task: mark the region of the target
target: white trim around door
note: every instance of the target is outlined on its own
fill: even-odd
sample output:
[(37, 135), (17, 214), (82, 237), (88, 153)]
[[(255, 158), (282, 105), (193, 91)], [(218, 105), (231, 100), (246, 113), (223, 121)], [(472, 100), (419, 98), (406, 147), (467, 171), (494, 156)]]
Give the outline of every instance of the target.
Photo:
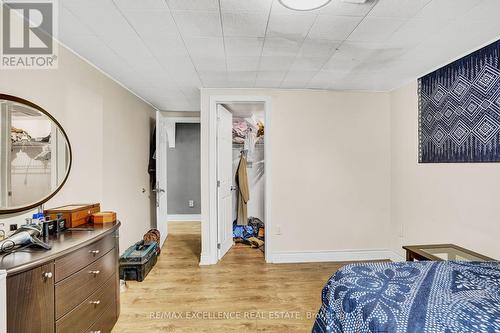
[(265, 149), (264, 153), (265, 173), (265, 221), (266, 229), (265, 252), (265, 258), (266, 262), (271, 262), (272, 258), (272, 235), (270, 231), (272, 228), (271, 211), (272, 207), (271, 200), (271, 175), (272, 161), (271, 140), (272, 134), (270, 130), (271, 126), (271, 116), (272, 108), (270, 96), (263, 96), (228, 95), (224, 96), (210, 96), (210, 103), (208, 119), (208, 161), (209, 165), (208, 190), (209, 204), (207, 208), (201, 216), (205, 219), (202, 223), (202, 243), (209, 244), (201, 254), (200, 265), (209, 265), (218, 263), (218, 253), (217, 244), (218, 240), (217, 207), (217, 104), (228, 103), (263, 102), (265, 105), (265, 118), (266, 134), (264, 137), (264, 143)]

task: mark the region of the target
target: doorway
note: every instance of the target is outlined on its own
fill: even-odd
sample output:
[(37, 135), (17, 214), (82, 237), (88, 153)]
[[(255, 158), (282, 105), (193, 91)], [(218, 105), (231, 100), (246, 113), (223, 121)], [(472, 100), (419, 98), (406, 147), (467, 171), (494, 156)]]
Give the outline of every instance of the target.
[[(210, 235), (206, 234), (206, 228), (202, 233), (203, 241), (209, 241), (211, 249), (211, 258), (204, 258), (201, 264), (215, 264), (235, 245), (235, 241), (254, 247), (256, 251), (261, 251), (264, 259), (269, 262), (272, 240), (270, 214), (270, 202), (269, 198), (270, 184), (269, 178), (266, 174), (270, 168), (270, 146), (269, 123), (270, 99), (266, 97), (211, 97), (210, 118), (215, 121), (210, 124), (211, 140), (210, 158), (211, 162), (210, 201), (210, 217), (208, 224)], [(245, 172), (246, 183), (242, 183), (241, 171)], [(250, 196), (245, 199), (245, 194)], [(242, 163), (246, 164), (243, 168)]]

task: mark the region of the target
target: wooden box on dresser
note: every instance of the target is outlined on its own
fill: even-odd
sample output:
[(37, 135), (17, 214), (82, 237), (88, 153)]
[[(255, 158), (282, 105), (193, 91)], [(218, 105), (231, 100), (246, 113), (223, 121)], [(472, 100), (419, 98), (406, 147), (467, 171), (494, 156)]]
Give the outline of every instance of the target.
[(48, 241), (52, 246), (51, 250), (26, 253), (20, 252), (8, 255), (0, 264), (0, 269), (7, 269), (7, 333), (110, 333), (118, 318), (120, 309), (118, 266), (119, 262), (118, 233), (119, 222), (112, 224), (91, 226), (91, 231), (69, 231), (53, 237)]

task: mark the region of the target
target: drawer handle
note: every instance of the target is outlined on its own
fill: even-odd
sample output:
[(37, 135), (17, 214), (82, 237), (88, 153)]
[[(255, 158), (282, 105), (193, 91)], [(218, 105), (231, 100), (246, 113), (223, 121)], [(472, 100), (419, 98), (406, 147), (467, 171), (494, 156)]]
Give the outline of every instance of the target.
[(101, 333), (101, 331), (99, 330), (97, 331), (91, 331), (88, 333)]
[(51, 272), (47, 272), (43, 273), (43, 278), (47, 279), (51, 279), (53, 277), (53, 273)]
[(100, 303), (100, 301), (98, 300), (96, 301), (90, 301), (89, 303), (93, 305), (99, 305)]
[(98, 250), (91, 250), (88, 252), (94, 255), (94, 256), (100, 253), (100, 251)]
[(88, 274), (93, 274), (95, 276), (101, 273), (100, 272), (99, 270), (92, 270), (88, 272), (90, 273)]

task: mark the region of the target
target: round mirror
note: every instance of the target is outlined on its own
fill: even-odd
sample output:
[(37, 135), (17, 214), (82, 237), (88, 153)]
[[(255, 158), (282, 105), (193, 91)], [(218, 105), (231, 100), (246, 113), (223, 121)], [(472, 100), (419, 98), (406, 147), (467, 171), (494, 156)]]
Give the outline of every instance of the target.
[(66, 134), (61, 126), (50, 114), (40, 107), (30, 102), (20, 98), (8, 95), (0, 94), (0, 214), (19, 212), (41, 205), (54, 196), (63, 186), (69, 174), (71, 166), (71, 147)]

